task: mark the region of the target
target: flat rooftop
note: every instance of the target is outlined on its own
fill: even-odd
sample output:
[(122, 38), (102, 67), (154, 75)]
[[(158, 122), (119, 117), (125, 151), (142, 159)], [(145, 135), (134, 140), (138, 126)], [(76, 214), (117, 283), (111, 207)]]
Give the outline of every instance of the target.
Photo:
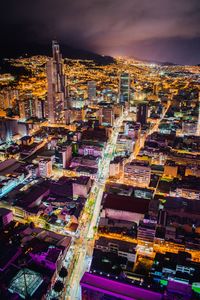
[(103, 208), (106, 209), (106, 208), (116, 210), (132, 212), (142, 214), (146, 214), (148, 211), (149, 204), (149, 200), (148, 199), (140, 198), (135, 198), (131, 196), (127, 196), (112, 194), (105, 194)]
[(83, 276), (80, 283), (82, 287), (99, 292), (106, 293), (106, 294), (117, 298), (117, 299), (130, 300), (158, 300), (162, 299), (163, 295), (159, 293), (148, 290), (124, 283), (117, 281), (112, 280), (96, 275), (86, 272)]
[(41, 275), (27, 268), (23, 268), (25, 269), (21, 269), (14, 278), (13, 278), (9, 287), (9, 291), (12, 293), (17, 293), (21, 298), (26, 299), (28, 295), (30, 298), (36, 291), (42, 283), (43, 281), (43, 279)]
[(4, 208), (0, 208), (0, 216), (4, 216), (13, 211), (10, 210), (5, 208)]

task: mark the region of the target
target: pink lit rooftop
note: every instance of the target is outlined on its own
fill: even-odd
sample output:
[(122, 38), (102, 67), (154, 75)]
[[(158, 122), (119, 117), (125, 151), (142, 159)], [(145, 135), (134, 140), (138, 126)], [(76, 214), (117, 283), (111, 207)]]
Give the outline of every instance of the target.
[(107, 278), (96, 275), (86, 272), (82, 278), (80, 283), (82, 287), (86, 288), (103, 293), (125, 300), (159, 300), (163, 298), (163, 295), (159, 293), (155, 292), (142, 288), (131, 285), (117, 281), (112, 280)]

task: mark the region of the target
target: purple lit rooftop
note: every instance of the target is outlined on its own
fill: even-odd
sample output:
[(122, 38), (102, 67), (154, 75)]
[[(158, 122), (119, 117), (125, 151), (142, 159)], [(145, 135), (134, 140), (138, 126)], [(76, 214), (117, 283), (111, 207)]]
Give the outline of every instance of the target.
[(80, 283), (81, 287), (85, 288), (102, 293), (125, 300), (157, 300), (162, 299), (163, 295), (159, 293), (155, 292), (149, 290), (124, 283), (117, 281), (112, 280), (107, 278), (96, 275), (86, 272), (83, 276)]

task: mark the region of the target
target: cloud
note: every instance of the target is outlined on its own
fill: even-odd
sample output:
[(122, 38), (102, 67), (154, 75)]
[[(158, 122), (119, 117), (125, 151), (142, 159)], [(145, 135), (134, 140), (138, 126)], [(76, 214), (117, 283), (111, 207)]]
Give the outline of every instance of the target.
[(6, 32), (12, 32), (20, 37), (20, 32), (16, 33), (15, 28), (20, 25), (25, 28), (25, 33), (21, 32), (21, 35), (27, 39), (44, 42), (56, 37), (64, 43), (78, 47), (83, 47), (90, 50), (110, 54), (119, 52), (122, 48), (124, 53), (129, 55), (134, 45), (142, 45), (149, 40), (148, 45), (158, 40), (174, 41), (174, 39), (181, 40), (185, 40), (197, 39), (200, 35), (200, 28), (199, 24), (200, 14), (200, 0), (111, 0), (18, 0), (8, 0), (3, 4), (6, 14), (2, 9), (0, 15), (1, 19), (0, 24), (7, 26)]

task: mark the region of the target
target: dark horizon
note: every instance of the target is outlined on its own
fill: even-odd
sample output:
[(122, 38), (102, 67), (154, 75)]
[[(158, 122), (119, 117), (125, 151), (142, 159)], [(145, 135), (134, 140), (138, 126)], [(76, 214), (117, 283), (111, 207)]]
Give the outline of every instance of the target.
[[(44, 55), (51, 56), (51, 47), (52, 39), (44, 43), (30, 42), (26, 43), (14, 44), (8, 44), (1, 48), (0, 55), (0, 59), (7, 58), (15, 58), (26, 55), (30, 56), (35, 55)], [(74, 59), (78, 58), (89, 59), (94, 59), (105, 56), (106, 57), (115, 58), (118, 56), (114, 56), (104, 53), (98, 53), (91, 50), (74, 46), (68, 44), (62, 43), (62, 41), (56, 39), (59, 43), (61, 47), (63, 54), (63, 58), (70, 58)], [(169, 63), (180, 65), (184, 65), (184, 63), (178, 62), (176, 59), (172, 60), (168, 57), (170, 59), (157, 60), (156, 52), (152, 50), (153, 53), (152, 58), (149, 58), (148, 55), (140, 56), (141, 55), (135, 56), (121, 55), (122, 57), (127, 58), (132, 58), (138, 60), (155, 63)], [(189, 61), (186, 65), (200, 65), (200, 59), (193, 63)], [(199, 44), (200, 40), (196, 39), (197, 40), (193, 40), (193, 44)], [(149, 45), (150, 49), (154, 45)], [(164, 43), (161, 47), (165, 47)], [(159, 48), (158, 51), (159, 53)]]

